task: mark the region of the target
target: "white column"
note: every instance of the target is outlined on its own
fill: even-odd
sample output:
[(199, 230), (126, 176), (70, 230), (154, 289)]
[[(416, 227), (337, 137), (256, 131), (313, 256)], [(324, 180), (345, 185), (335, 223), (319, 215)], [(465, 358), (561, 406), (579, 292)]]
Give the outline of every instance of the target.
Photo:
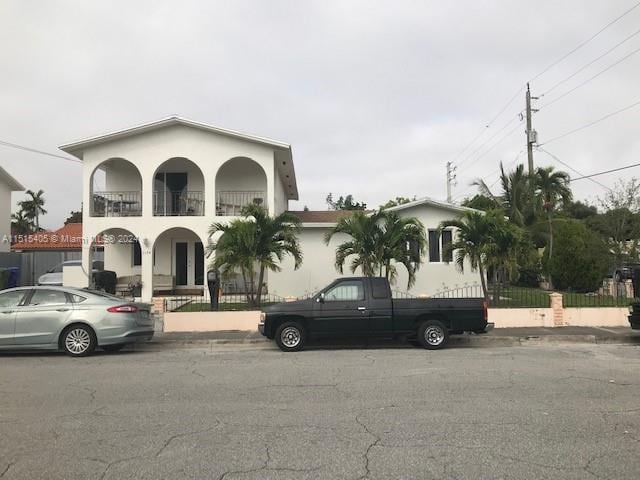
[(271, 163), (271, 168), (266, 169), (267, 177), (267, 190), (268, 208), (270, 216), (275, 216), (276, 212), (275, 203), (275, 168), (276, 170), (275, 160)]
[(86, 283), (83, 285), (86, 287), (91, 287), (91, 275), (92, 269), (91, 246), (92, 248), (91, 242), (92, 238), (86, 233), (83, 233), (84, 239), (82, 246), (82, 270), (85, 277)]
[(141, 235), (140, 240), (142, 256), (141, 266), (141, 270), (142, 292), (141, 290), (142, 301), (146, 302), (150, 302), (153, 296), (153, 246), (155, 242), (155, 238), (146, 237)]

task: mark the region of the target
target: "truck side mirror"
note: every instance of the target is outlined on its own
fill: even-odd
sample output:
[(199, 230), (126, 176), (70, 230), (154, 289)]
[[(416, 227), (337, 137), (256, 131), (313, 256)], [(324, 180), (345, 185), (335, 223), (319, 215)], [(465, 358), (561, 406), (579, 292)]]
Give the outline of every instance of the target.
[(325, 295), (323, 291), (317, 298), (316, 301), (319, 303), (324, 303), (325, 299)]

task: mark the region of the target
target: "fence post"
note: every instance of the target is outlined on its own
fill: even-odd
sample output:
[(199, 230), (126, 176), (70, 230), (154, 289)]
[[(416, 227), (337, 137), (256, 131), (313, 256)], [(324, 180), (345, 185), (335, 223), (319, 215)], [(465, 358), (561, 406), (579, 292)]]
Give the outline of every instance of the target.
[(564, 320), (563, 316), (564, 312), (563, 305), (563, 295), (560, 293), (554, 292), (549, 294), (550, 300), (550, 307), (553, 311), (553, 317), (554, 327), (559, 327), (564, 326)]

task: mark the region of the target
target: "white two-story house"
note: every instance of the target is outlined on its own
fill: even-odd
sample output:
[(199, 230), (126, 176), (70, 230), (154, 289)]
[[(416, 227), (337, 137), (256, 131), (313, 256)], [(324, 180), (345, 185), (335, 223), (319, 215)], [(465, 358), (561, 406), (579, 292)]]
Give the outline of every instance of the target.
[(3, 168), (0, 165), (0, 252), (9, 252), (11, 244), (11, 209), (12, 205), (11, 198), (12, 192), (25, 191), (24, 187)]
[[(154, 295), (201, 292), (206, 283), (207, 266), (211, 260), (205, 254), (210, 226), (215, 222), (226, 222), (239, 217), (242, 206), (252, 203), (266, 207), (272, 216), (289, 210), (289, 200), (298, 200), (298, 193), (291, 147), (286, 143), (224, 129), (176, 117), (170, 118), (62, 145), (60, 149), (83, 160), (83, 269), (88, 273), (96, 238), (102, 238), (105, 269), (115, 271), (120, 282), (142, 282), (142, 300), (150, 300)], [(301, 219), (303, 227), (299, 237), (304, 259), (302, 268), (294, 271), (292, 258), (285, 258), (280, 272), (268, 272), (266, 279), (268, 292), (284, 297), (307, 294), (327, 284), (338, 276), (335, 267), (335, 247), (345, 237), (335, 236), (330, 245), (324, 243), (324, 236), (340, 217), (352, 213), (340, 211), (294, 212)], [(411, 293), (418, 295), (431, 295), (440, 290), (477, 282), (479, 276), (468, 268), (461, 274), (444, 254), (446, 243), (452, 241), (452, 232), (439, 233), (440, 221), (456, 217), (464, 208), (425, 198), (396, 208), (399, 214), (417, 217), (428, 231), (430, 247)], [(224, 281), (224, 293), (240, 293), (245, 287), (239, 277), (235, 282)], [(406, 291), (406, 274), (401, 271), (396, 287)]]
[(213, 222), (223, 222), (238, 216), (243, 205), (253, 203), (266, 207), (271, 214), (279, 214), (287, 209), (289, 200), (298, 198), (298, 194), (290, 144), (215, 127), (177, 117), (170, 117), (162, 120), (62, 145), (60, 149), (83, 160), (83, 236), (88, 239), (83, 247), (83, 267), (87, 272), (91, 263), (92, 239), (103, 237), (105, 269), (116, 271), (119, 278), (140, 278), (142, 285), (142, 298), (149, 300), (154, 294), (200, 290), (206, 282), (208, 260), (205, 255), (209, 228)]

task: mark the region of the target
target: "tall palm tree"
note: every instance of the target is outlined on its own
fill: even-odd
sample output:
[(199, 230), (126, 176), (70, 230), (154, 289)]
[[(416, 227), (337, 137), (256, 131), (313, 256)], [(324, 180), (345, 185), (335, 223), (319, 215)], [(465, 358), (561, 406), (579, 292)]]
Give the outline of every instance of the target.
[(487, 259), (494, 221), (492, 215), (473, 211), (466, 211), (457, 219), (445, 221), (440, 224), (440, 228), (454, 227), (456, 230), (455, 240), (448, 247), (448, 252), (454, 252), (455, 256), (454, 260), (458, 269), (464, 272), (464, 264), (467, 259), (473, 271), (479, 271), (480, 279), (485, 300), (489, 300), (486, 277), (486, 272), (488, 264)]
[(408, 274), (407, 288), (411, 288), (415, 283), (415, 275), (422, 263), (422, 258), (426, 250), (427, 245), (425, 227), (416, 217), (401, 217), (395, 212), (382, 211), (381, 216), (383, 220), (381, 240), (381, 255), (380, 270), (384, 269), (385, 277), (394, 284), (398, 274), (396, 264), (403, 264)]
[(45, 192), (41, 189), (34, 193), (32, 190), (28, 190), (24, 193), (30, 197), (30, 199), (22, 201), (19, 204), (22, 210), (24, 210), (26, 216), (35, 222), (36, 232), (40, 231), (39, 220), (40, 215), (44, 215), (48, 212), (44, 208), (45, 200), (43, 196)]
[(11, 228), (16, 234), (20, 235), (24, 235), (29, 233), (33, 231), (33, 223), (25, 214), (24, 210), (21, 209), (11, 215)]
[(524, 168), (524, 164), (519, 164), (516, 169), (510, 172), (505, 172), (503, 164), (500, 162), (500, 181), (502, 192), (500, 195), (494, 195), (483, 179), (476, 179), (472, 184), (478, 186), (481, 194), (492, 199), (500, 204), (511, 221), (519, 226), (523, 226), (531, 220), (532, 204), (530, 184), (530, 179)]
[(247, 205), (241, 211), (242, 219), (236, 219), (227, 224), (223, 223), (214, 223), (209, 230), (210, 237), (222, 232), (217, 242), (210, 243), (207, 247), (207, 256), (215, 252), (215, 258), (211, 265), (214, 270), (218, 270), (228, 276), (239, 269), (246, 287), (247, 302), (252, 306), (259, 306), (261, 302), (265, 271), (281, 271), (279, 264), (287, 254), (294, 258), (294, 268), (298, 269), (302, 263), (302, 255), (297, 236), (301, 228), (300, 221), (296, 216), (286, 212), (271, 218), (265, 209), (257, 205)]
[[(565, 206), (572, 200), (572, 193), (569, 184), (570, 178), (566, 172), (558, 171), (554, 171), (553, 167), (549, 166), (544, 168), (541, 167), (536, 170), (535, 181), (538, 204), (546, 214), (549, 229), (548, 258), (551, 258), (553, 251), (553, 224), (552, 219), (556, 206), (560, 200)], [(552, 285), (551, 277), (549, 275), (549, 284)]]
[(375, 276), (381, 267), (382, 257), (381, 237), (383, 233), (380, 224), (383, 219), (383, 214), (379, 211), (372, 214), (367, 214), (361, 211), (357, 211), (352, 216), (342, 218), (333, 229), (325, 234), (325, 243), (329, 244), (331, 239), (337, 234), (347, 234), (351, 239), (340, 244), (336, 249), (335, 267), (339, 273), (343, 273), (344, 265), (348, 258), (352, 257), (349, 268), (353, 274), (359, 267), (364, 276)]

